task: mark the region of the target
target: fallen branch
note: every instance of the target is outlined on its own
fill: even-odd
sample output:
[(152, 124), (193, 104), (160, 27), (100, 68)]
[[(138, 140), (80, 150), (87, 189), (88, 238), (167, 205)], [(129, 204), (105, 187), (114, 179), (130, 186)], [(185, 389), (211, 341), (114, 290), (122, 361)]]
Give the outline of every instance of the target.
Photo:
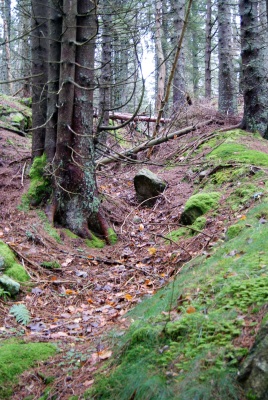
[[(109, 113), (109, 119), (114, 120), (127, 121), (131, 118), (132, 114), (126, 113)], [(156, 122), (157, 118), (158, 117), (142, 115), (136, 115), (132, 120), (136, 122)], [(165, 123), (170, 122), (170, 119), (162, 118), (161, 118), (159, 122), (161, 123)], [(98, 117), (97, 113), (96, 115), (95, 113), (94, 117)]]
[(119, 161), (123, 159), (139, 152), (145, 150), (154, 146), (168, 141), (176, 137), (180, 137), (202, 127), (210, 124), (214, 122), (212, 118), (210, 120), (190, 126), (178, 131), (162, 136), (151, 139), (129, 150), (98, 160), (97, 167), (109, 164), (110, 163)]
[(19, 136), (26, 137), (26, 133), (22, 131), (14, 129), (1, 125), (0, 124), (0, 129), (6, 130), (14, 133), (18, 134)]

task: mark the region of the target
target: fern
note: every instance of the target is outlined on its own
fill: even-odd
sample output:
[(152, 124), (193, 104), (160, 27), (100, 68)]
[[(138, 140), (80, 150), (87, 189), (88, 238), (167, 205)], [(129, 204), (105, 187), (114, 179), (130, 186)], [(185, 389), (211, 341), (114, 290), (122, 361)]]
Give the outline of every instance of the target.
[(17, 322), (20, 323), (24, 324), (22, 325), (26, 325), (28, 324), (30, 320), (30, 316), (29, 312), (27, 308), (24, 304), (18, 304), (12, 306), (9, 312), (15, 317)]
[(6, 292), (3, 288), (0, 288), (0, 297), (3, 297), (5, 302), (7, 298), (7, 296), (10, 296), (10, 294), (7, 290)]

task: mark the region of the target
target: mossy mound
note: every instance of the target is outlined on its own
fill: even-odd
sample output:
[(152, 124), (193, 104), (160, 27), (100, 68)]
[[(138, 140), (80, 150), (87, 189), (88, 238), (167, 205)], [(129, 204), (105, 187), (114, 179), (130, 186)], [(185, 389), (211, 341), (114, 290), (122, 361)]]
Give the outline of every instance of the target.
[(2, 341), (0, 344), (0, 399), (9, 399), (12, 394), (12, 388), (17, 382), (18, 377), (22, 372), (31, 367), (33, 367), (38, 360), (45, 360), (51, 356), (54, 355), (57, 350), (55, 345), (47, 343), (26, 343), (22, 341)]
[(16, 281), (21, 282), (25, 282), (29, 280), (29, 277), (23, 266), (18, 263), (14, 254), (10, 248), (2, 241), (0, 239), (0, 256), (3, 264), (1, 268), (5, 274)]
[(215, 149), (210, 153), (209, 158), (215, 158), (230, 162), (231, 161), (235, 161), (258, 166), (268, 166), (268, 154), (255, 150), (248, 149), (247, 146), (233, 142), (223, 143)]
[(180, 222), (185, 225), (189, 225), (193, 224), (196, 219), (201, 216), (207, 212), (211, 209), (217, 207), (221, 194), (217, 192), (211, 192), (209, 193), (199, 193), (190, 197), (187, 201), (185, 205), (184, 210), (181, 216)]
[[(95, 385), (84, 394), (86, 399), (114, 399), (161, 400), (173, 399), (182, 400), (196, 399), (209, 400), (240, 400), (244, 395), (236, 379), (237, 372), (240, 361), (248, 352), (242, 341), (235, 341), (242, 333), (249, 312), (261, 313), (268, 301), (268, 252), (265, 245), (268, 232), (268, 223), (263, 223), (263, 219), (268, 215), (268, 202), (264, 202), (258, 204), (233, 226), (239, 226), (239, 235), (234, 234), (238, 228), (231, 228), (230, 232), (235, 232), (228, 240), (215, 247), (209, 257), (203, 255), (186, 264), (180, 273), (172, 283), (138, 305), (129, 313), (129, 317), (134, 321), (127, 333), (118, 339), (118, 344), (114, 351), (114, 358), (103, 368), (105, 372), (95, 377)], [(252, 338), (256, 334), (252, 328)]]
[(11, 96), (4, 95), (0, 95), (0, 114), (1, 124), (9, 128), (21, 130), (25, 131), (32, 127), (32, 113), (31, 108), (21, 102), (19, 98), (15, 98)]

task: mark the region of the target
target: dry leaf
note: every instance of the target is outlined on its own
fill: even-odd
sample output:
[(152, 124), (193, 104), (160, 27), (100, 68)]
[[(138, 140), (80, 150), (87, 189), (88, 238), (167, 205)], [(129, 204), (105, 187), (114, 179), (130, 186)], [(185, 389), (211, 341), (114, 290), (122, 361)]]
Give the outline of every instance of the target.
[(99, 359), (104, 360), (110, 358), (112, 354), (112, 351), (110, 350), (104, 350), (102, 351), (101, 351), (98, 353)]
[(69, 289), (66, 289), (65, 294), (68, 295), (73, 295), (77, 294), (77, 292), (73, 290)]
[(133, 298), (133, 296), (129, 294), (125, 294), (124, 297), (126, 300), (131, 301)]
[(0, 237), (3, 237), (4, 235), (3, 231), (0, 231)]
[(151, 256), (154, 256), (156, 254), (157, 250), (157, 249), (153, 247), (149, 247), (151, 248), (148, 248), (148, 251)]
[(139, 225), (139, 230), (142, 231), (144, 230), (144, 225), (142, 224)]
[(62, 264), (63, 267), (65, 267), (69, 265), (73, 260), (73, 258), (66, 258), (65, 262), (63, 263)]
[(87, 387), (91, 386), (94, 382), (94, 379), (90, 380), (88, 380), (83, 382), (83, 386)]

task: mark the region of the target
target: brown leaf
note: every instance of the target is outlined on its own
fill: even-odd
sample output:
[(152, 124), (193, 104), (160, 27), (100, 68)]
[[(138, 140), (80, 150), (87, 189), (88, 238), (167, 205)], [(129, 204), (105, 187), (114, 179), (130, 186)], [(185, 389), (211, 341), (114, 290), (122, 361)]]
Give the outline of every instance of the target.
[(99, 352), (98, 355), (100, 360), (104, 360), (110, 358), (112, 354), (112, 351), (110, 350), (103, 350)]

